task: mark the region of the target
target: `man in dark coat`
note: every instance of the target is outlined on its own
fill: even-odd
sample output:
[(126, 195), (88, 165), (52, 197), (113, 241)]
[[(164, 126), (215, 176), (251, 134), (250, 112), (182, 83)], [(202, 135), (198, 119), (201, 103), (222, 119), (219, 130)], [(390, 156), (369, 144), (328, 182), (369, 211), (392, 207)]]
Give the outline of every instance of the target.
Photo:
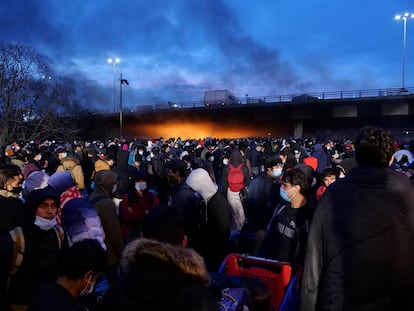
[(263, 241), (267, 227), (273, 214), (274, 210), (278, 203), (282, 202), (279, 194), (279, 190), (282, 182), (280, 178), (283, 170), (283, 164), (281, 159), (276, 155), (270, 155), (265, 160), (265, 171), (256, 178), (251, 181), (249, 185), (249, 190), (246, 207), (247, 213), (247, 217), (250, 221), (256, 236), (254, 245), (253, 254), (257, 255)]
[(381, 129), (373, 127), (364, 127), (357, 136), (355, 143), (357, 167), (353, 168), (346, 176), (330, 186), (320, 201), (311, 226), (307, 247), (301, 295), (301, 310), (414, 310), (414, 190), (408, 179), (400, 173), (388, 169), (392, 159), (394, 141), (389, 133)]
[(95, 178), (95, 191), (90, 195), (89, 200), (97, 210), (105, 233), (105, 243), (107, 247), (108, 265), (107, 277), (110, 286), (114, 283), (118, 275), (119, 261), (121, 257), (123, 246), (120, 225), (116, 206), (113, 200), (113, 196), (116, 190), (117, 184), (117, 174), (109, 170), (103, 170), (96, 173)]
[[(0, 240), (0, 310), (10, 310), (8, 306), (12, 306), (11, 310), (26, 310), (35, 289), (44, 282), (52, 282), (56, 279), (61, 256), (61, 251), (62, 247), (67, 247), (67, 242), (64, 238), (64, 231), (56, 226), (56, 216), (59, 203), (59, 199), (58, 195), (54, 189), (47, 187), (48, 188), (34, 190), (28, 195), (25, 207), (29, 214), (21, 227), (21, 235), (22, 239), (16, 238), (17, 243), (13, 243), (12, 235), (8, 233), (1, 235)], [(19, 250), (24, 252), (23, 258), (16, 272), (11, 277), (9, 274), (12, 266), (18, 264), (16, 259), (13, 263), (14, 255), (14, 248), (20, 239), (24, 241), (24, 246)], [(10, 281), (8, 285), (9, 275)], [(16, 230), (16, 237), (18, 234)]]
[(88, 309), (79, 302), (77, 298), (93, 290), (94, 285), (99, 275), (106, 267), (106, 254), (98, 241), (94, 239), (85, 239), (75, 243), (65, 251), (62, 257), (62, 262), (56, 282), (47, 283), (39, 287), (35, 293), (29, 307), (29, 311), (88, 311)]
[(19, 174), (16, 170), (6, 168), (0, 170), (0, 187), (1, 185), (0, 194), (0, 234), (5, 233), (22, 224), (24, 213), (23, 203), (19, 196), (22, 189), (21, 184), (21, 180)]

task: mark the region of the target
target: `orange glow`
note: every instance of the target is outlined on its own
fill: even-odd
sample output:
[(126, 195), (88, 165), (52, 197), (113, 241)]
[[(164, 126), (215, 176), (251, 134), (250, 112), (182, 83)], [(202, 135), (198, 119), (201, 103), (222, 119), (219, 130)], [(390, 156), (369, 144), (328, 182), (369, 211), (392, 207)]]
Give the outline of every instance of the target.
[(232, 124), (194, 121), (176, 121), (172, 120), (170, 121), (162, 122), (131, 125), (126, 127), (126, 131), (133, 137), (162, 137), (166, 138), (175, 137), (180, 137), (183, 139), (202, 138), (206, 137), (225, 138), (252, 137), (265, 136), (269, 136), (269, 129), (263, 129), (253, 125), (253, 124), (240, 124), (230, 123)]

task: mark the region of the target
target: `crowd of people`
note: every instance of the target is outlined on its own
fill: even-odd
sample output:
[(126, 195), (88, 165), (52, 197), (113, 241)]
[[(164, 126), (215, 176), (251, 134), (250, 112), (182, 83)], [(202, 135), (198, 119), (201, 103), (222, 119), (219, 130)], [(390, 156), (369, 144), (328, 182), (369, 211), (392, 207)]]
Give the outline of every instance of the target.
[(229, 253), (237, 252), (291, 263), (302, 268), (300, 308), (304, 310), (380, 310), (411, 310), (414, 306), (413, 292), (414, 288), (414, 249), (410, 246), (414, 241), (414, 168), (413, 145), (395, 141), (386, 130), (365, 126), (354, 140), (327, 140), (259, 137), (234, 139), (143, 139), (79, 142), (34, 141), (13, 143), (5, 146), (0, 158), (0, 310), (86, 310), (86, 305), (92, 310), (219, 310), (220, 297), (211, 287), (211, 279)]

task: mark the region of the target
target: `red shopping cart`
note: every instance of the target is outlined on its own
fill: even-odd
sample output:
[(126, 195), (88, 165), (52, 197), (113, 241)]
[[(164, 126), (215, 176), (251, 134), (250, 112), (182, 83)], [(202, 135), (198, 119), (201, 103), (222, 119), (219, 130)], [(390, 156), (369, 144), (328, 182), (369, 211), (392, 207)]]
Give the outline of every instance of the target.
[(258, 278), (267, 286), (270, 293), (271, 302), (270, 300), (271, 310), (278, 310), (279, 307), (284, 297), (286, 289), (291, 279), (292, 271), (292, 266), (290, 263), (258, 257), (232, 253), (226, 257), (221, 266), (219, 272), (230, 276), (234, 276)]

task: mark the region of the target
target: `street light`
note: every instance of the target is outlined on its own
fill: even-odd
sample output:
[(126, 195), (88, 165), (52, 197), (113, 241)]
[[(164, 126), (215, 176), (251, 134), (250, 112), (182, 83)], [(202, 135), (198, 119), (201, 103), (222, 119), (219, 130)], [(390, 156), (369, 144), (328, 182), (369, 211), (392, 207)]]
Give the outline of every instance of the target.
[(112, 64), (113, 70), (113, 103), (114, 113), (116, 110), (116, 76), (115, 71), (117, 62), (118, 63), (120, 63), (120, 59), (118, 58), (108, 58), (108, 63)]
[(410, 13), (404, 13), (403, 15), (399, 14), (397, 16), (396, 14), (394, 19), (397, 20), (402, 20), (403, 22), (403, 52), (402, 71), (402, 88), (405, 88), (405, 69), (406, 49), (406, 43), (407, 23), (407, 19), (412, 18), (414, 18), (414, 14)]
[(129, 85), (129, 82), (125, 79), (122, 78), (122, 73), (120, 73), (120, 100), (119, 121), (120, 129), (119, 127), (120, 134), (120, 138), (122, 141), (123, 133), (123, 111), (122, 94), (122, 85), (124, 84)]

